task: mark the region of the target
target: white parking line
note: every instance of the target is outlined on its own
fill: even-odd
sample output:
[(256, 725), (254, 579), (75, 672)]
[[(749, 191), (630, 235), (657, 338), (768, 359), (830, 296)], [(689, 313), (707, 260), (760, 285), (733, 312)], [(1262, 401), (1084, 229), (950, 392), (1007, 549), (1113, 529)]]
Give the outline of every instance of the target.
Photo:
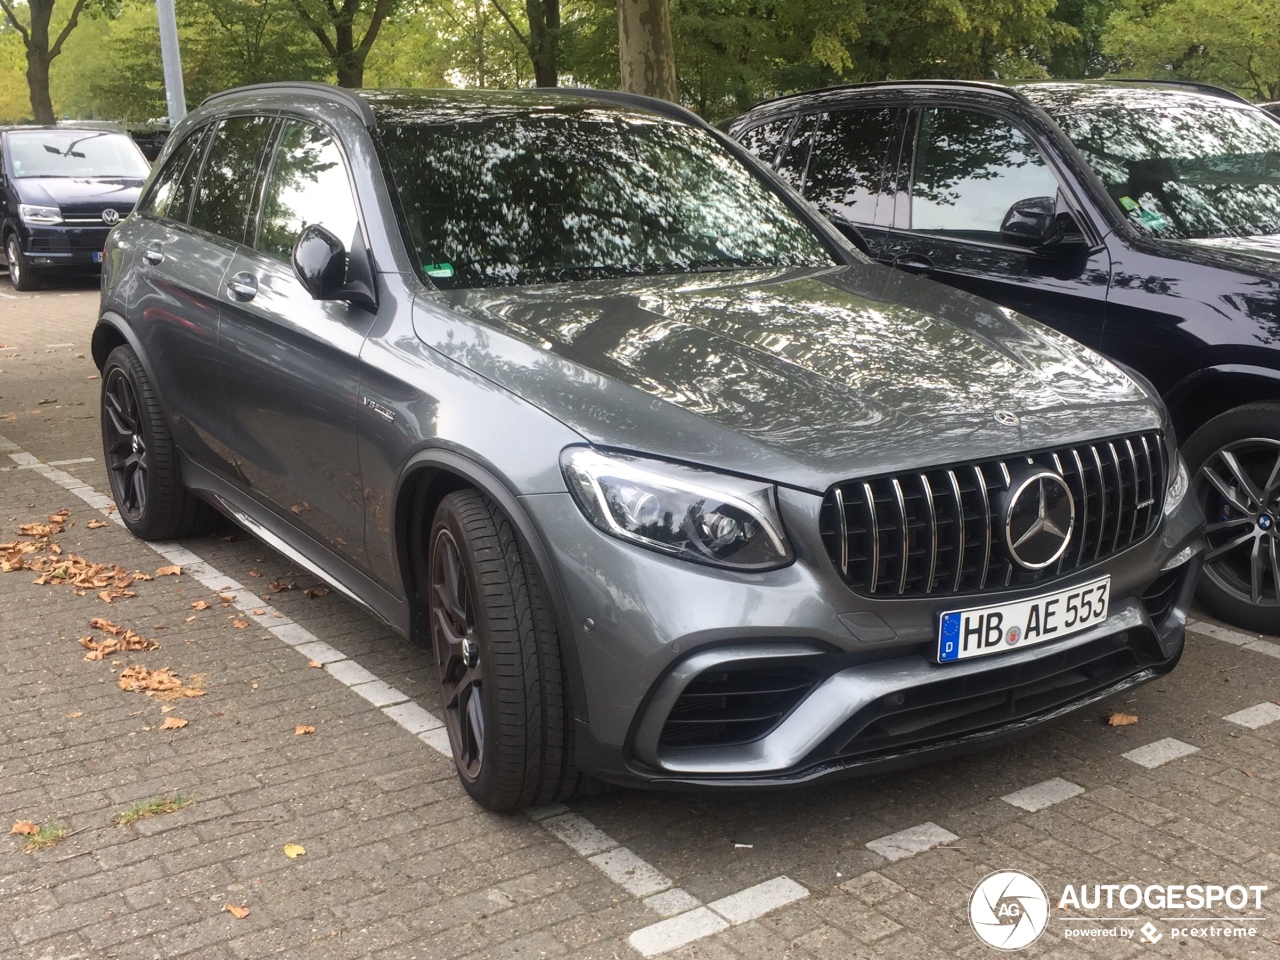
[(1273, 702), (1267, 701), (1223, 717), (1227, 721), (1253, 730), (1280, 720), (1280, 705)]
[(1084, 793), (1084, 788), (1061, 778), (1054, 778), (1002, 796), (1002, 800), (1014, 806), (1030, 812), (1035, 812)]
[(1199, 748), (1173, 738), (1165, 738), (1122, 754), (1123, 757), (1145, 768), (1153, 769), (1174, 760), (1199, 752)]
[(1216, 624), (1200, 621), (1188, 620), (1188, 630), (1224, 642), (1275, 658), (1280, 658), (1280, 644), (1249, 634)]
[[(713, 903), (735, 920), (714, 912), (651, 865), (561, 803), (531, 810), (528, 816), (660, 916), (670, 918), (633, 933), (631, 944), (649, 958), (808, 896), (809, 890), (785, 877), (774, 878)], [(453, 757), (444, 722), (355, 661), (282, 614), (257, 595), (178, 543), (150, 541), (147, 546), (253, 619), (268, 632), (309, 660), (320, 661), (331, 676), (381, 709), (382, 713), (446, 758)], [(112, 500), (80, 479), (39, 460), (5, 437), (0, 436), (0, 453), (54, 482), (123, 527)]]
[(867, 848), (891, 861), (895, 861), (924, 852), (934, 847), (957, 840), (958, 836), (930, 821), (866, 843)]

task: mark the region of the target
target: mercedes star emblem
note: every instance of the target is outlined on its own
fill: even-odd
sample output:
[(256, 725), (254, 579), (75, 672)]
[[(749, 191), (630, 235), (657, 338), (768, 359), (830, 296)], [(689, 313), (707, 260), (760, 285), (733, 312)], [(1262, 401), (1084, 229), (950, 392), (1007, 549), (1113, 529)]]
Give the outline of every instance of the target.
[(1074, 527), (1075, 511), (1074, 497), (1063, 478), (1046, 468), (1038, 468), (1011, 483), (1006, 503), (1004, 529), (1005, 546), (1011, 559), (1024, 569), (1032, 571), (1041, 570), (1058, 561), (1067, 550)]
[(1020, 418), (1012, 412), (1001, 410), (994, 413), (994, 419), (1003, 425), (1010, 426), (1017, 426), (1020, 422)]

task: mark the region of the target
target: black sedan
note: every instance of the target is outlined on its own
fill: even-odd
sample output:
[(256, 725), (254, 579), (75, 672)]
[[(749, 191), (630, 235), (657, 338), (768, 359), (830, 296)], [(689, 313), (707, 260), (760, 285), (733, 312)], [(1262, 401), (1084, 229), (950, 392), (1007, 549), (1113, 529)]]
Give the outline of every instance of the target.
[(792, 96), (762, 104), (728, 124), (729, 131), (814, 203), (864, 252), (883, 263), (975, 293), (1051, 325), (1146, 375), (1169, 403), (1208, 523), (1210, 546), (1200, 597), (1217, 616), (1254, 630), (1280, 634), (1280, 241), (1280, 127), (1266, 113), (1225, 92), (1137, 83), (1031, 83), (1008, 86), (973, 82), (922, 81), (858, 85)]

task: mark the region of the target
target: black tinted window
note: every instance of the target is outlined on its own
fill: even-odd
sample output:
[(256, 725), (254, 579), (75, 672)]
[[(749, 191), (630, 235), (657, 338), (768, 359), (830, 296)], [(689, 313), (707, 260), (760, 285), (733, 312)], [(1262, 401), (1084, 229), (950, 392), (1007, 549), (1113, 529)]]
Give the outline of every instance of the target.
[(425, 273), (443, 287), (470, 287), (551, 282), (618, 275), (674, 273), (752, 266), (819, 265), (833, 262), (815, 235), (778, 194), (702, 130), (667, 118), (627, 114), (589, 104), (445, 122), (392, 120), (381, 127), (391, 170)]
[(146, 198), (139, 207), (139, 211), (156, 217), (185, 222), (195, 181), (198, 171), (208, 128), (203, 127), (188, 135), (169, 157), (157, 175)]
[(998, 240), (1003, 218), (1014, 202), (1039, 197), (1056, 198), (1058, 183), (1032, 143), (1021, 132), (997, 117), (965, 110), (931, 109), (924, 112), (917, 151), (912, 200), (912, 229), (961, 235), (980, 240)]
[(742, 133), (740, 141), (745, 148), (765, 163), (772, 165), (776, 159), (785, 137), (792, 123), (792, 116), (783, 119), (766, 123), (750, 128)]
[(891, 191), (891, 168), (886, 159), (896, 128), (897, 110), (892, 108), (877, 108), (838, 111), (824, 115), (813, 135), (813, 145), (804, 188), (805, 195), (827, 215), (854, 223), (871, 224), (877, 222), (876, 213), (879, 199)]
[(259, 169), (264, 148), (275, 121), (262, 117), (234, 117), (222, 122), (214, 131), (211, 145), (202, 170), (190, 218), (191, 225), (236, 242), (242, 242), (259, 179)]
[(357, 224), (356, 208), (343, 159), (338, 147), (326, 132), (309, 123), (291, 120), (285, 123), (267, 182), (257, 248), (267, 254), (286, 262), (290, 262), (295, 241), (305, 226), (320, 225), (331, 231), (350, 251)]
[(800, 117), (792, 130), (775, 164), (775, 170), (781, 177), (797, 189), (801, 189), (809, 161), (812, 132), (817, 122), (817, 114), (808, 114)]

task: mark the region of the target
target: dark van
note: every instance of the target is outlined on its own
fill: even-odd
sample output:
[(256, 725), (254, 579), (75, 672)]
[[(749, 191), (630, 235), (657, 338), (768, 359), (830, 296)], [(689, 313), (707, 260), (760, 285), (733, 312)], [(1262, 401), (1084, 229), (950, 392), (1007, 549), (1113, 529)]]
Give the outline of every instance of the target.
[(3, 199), (3, 247), (13, 288), (20, 291), (37, 289), (41, 274), (55, 272), (90, 272), (100, 269), (105, 242), (110, 229), (133, 209), (150, 168), (145, 156), (126, 133), (110, 130), (62, 126), (13, 128), (0, 131), (3, 172), (0, 189)]

